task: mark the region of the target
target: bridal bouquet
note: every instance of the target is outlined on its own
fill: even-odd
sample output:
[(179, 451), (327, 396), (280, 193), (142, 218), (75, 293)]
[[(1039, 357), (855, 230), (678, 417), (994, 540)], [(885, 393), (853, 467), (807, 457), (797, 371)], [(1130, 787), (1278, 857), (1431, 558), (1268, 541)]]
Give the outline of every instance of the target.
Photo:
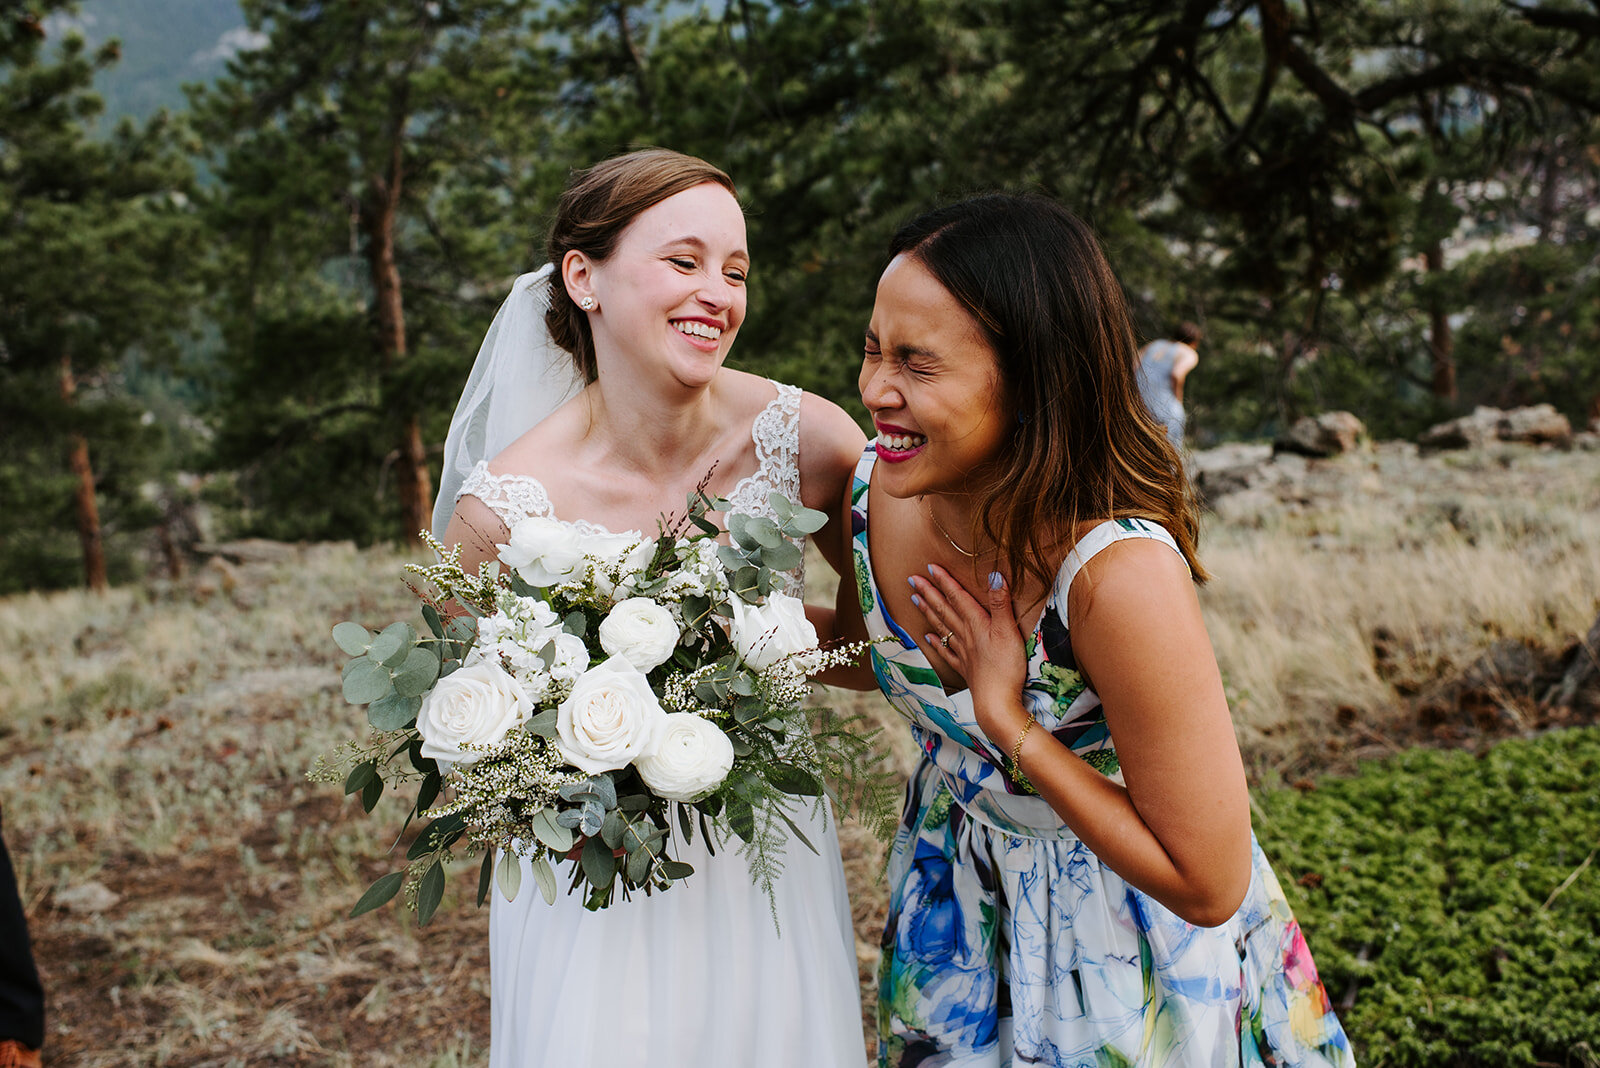
[(439, 563), (409, 566), (432, 590), (419, 593), (426, 634), (401, 621), (375, 633), (352, 621), (333, 627), (334, 642), (351, 657), (343, 669), (343, 696), (366, 708), (371, 734), (319, 759), (311, 778), (338, 782), (370, 812), (389, 786), (415, 785), (406, 824), (421, 816), (431, 821), (410, 844), (406, 868), (381, 877), (364, 893), (351, 915), (379, 908), (403, 888), (424, 924), (444, 894), (444, 865), (463, 838), (468, 852), (483, 851), (477, 902), (496, 884), (509, 899), (519, 893), (524, 857), (543, 898), (555, 901), (559, 866), (566, 864), (568, 888), (596, 910), (636, 891), (662, 890), (694, 871), (672, 852), (699, 831), (713, 848), (735, 835), (754, 879), (770, 896), (790, 835), (811, 846), (787, 810), (795, 798), (819, 807), (826, 785), (873, 810), (888, 802), (871, 737), (805, 708), (809, 675), (859, 655), (859, 644), (822, 651), (800, 601), (777, 590), (777, 573), (799, 565), (797, 539), (820, 528), (825, 515), (771, 495), (775, 519), (727, 513), (728, 545), (706, 514), (730, 507), (699, 488), (683, 514), (653, 537), (580, 532), (554, 519), (534, 517), (517, 522), (495, 560), (470, 573), (460, 565), (460, 553), (424, 534)]

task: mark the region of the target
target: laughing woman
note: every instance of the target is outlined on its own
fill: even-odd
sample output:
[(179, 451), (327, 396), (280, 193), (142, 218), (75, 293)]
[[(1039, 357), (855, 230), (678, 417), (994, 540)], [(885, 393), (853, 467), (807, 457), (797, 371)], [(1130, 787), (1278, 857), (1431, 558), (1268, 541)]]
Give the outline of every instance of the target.
[(1242, 763), (1197, 598), (1196, 516), (1177, 455), (1138, 398), (1133, 335), (1118, 284), (1086, 226), (1043, 198), (987, 196), (936, 210), (901, 229), (879, 284), (858, 385), (879, 433), (859, 464), (851, 493), (857, 594), (878, 685), (906, 717), (923, 752), (889, 864), (891, 900), (879, 972), (880, 1065), (1352, 1065), (1351, 1051), (1280, 888), (1252, 835)]

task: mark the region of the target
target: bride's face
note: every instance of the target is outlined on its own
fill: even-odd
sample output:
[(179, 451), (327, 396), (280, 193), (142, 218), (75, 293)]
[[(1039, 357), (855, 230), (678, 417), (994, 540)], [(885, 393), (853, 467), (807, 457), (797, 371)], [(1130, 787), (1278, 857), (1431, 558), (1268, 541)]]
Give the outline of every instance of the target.
[(588, 263), (588, 278), (597, 307), (590, 313), (600, 373), (655, 375), (663, 370), (684, 385), (695, 387), (708, 383), (726, 357), (747, 309), (745, 281), (749, 267), (744, 216), (735, 198), (719, 184), (706, 183), (671, 196), (638, 215), (623, 232), (612, 255), (604, 261)]

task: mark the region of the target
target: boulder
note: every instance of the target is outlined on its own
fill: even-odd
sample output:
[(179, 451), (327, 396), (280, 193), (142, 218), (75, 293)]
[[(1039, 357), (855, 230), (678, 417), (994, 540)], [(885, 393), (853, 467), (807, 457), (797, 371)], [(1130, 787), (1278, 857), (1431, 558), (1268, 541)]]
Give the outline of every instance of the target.
[(1428, 428), (1418, 439), (1419, 446), (1426, 450), (1435, 450), (1480, 447), (1493, 441), (1518, 442), (1532, 444), (1550, 444), (1568, 448), (1573, 442), (1573, 432), (1569, 420), (1548, 403), (1504, 410), (1479, 405), (1471, 414)]
[(1366, 433), (1366, 428), (1359, 418), (1347, 411), (1331, 411), (1299, 419), (1272, 444), (1274, 453), (1288, 453), (1314, 457), (1329, 457), (1351, 451)]
[(1504, 413), (1497, 426), (1497, 435), (1500, 440), (1505, 441), (1566, 446), (1571, 444), (1573, 431), (1569, 420), (1548, 403), (1514, 409)]
[(1480, 447), (1495, 439), (1497, 426), (1502, 413), (1499, 409), (1479, 406), (1470, 414), (1431, 427), (1418, 436), (1417, 443), (1423, 450), (1434, 450)]

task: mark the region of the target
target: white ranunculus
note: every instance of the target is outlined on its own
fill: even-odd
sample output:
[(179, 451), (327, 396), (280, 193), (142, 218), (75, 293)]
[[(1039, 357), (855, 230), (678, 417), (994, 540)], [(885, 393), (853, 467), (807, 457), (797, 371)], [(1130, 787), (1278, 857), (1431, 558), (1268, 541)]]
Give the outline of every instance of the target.
[(772, 592), (764, 605), (750, 605), (737, 596), (730, 599), (733, 614), (731, 637), (740, 659), (759, 671), (765, 670), (785, 657), (815, 647), (819, 641), (815, 630), (805, 616), (803, 601), (781, 592)]
[(645, 677), (624, 659), (609, 659), (581, 674), (569, 695), (557, 708), (558, 748), (567, 761), (590, 775), (623, 767), (638, 758), (653, 753), (667, 716)]
[(694, 802), (720, 785), (731, 770), (735, 756), (732, 744), (725, 733), (713, 723), (694, 713), (676, 713), (665, 716), (666, 723), (654, 754), (634, 762), (643, 781), (658, 795), (670, 801)]
[(470, 750), (463, 746), (489, 747), (497, 744), (514, 728), (526, 722), (533, 714), (534, 704), (519, 683), (492, 658), (486, 658), (442, 678), (424, 698), (417, 719), (417, 727), (422, 737), (421, 755), (460, 765), (473, 764), (485, 755), (482, 749)]
[(522, 519), (511, 528), (509, 542), (499, 545), (499, 558), (518, 573), (528, 584), (545, 588), (580, 579), (584, 557), (578, 534), (574, 528), (553, 518), (536, 516)]
[(626, 658), (638, 671), (647, 673), (670, 658), (680, 638), (679, 626), (668, 610), (649, 598), (635, 597), (618, 602), (598, 627), (600, 645), (609, 656)]
[(626, 597), (637, 588), (638, 580), (655, 555), (657, 544), (655, 539), (643, 538), (636, 534), (620, 534), (601, 533), (589, 535), (585, 540), (585, 553), (593, 563), (591, 577), (597, 592), (603, 597)]

